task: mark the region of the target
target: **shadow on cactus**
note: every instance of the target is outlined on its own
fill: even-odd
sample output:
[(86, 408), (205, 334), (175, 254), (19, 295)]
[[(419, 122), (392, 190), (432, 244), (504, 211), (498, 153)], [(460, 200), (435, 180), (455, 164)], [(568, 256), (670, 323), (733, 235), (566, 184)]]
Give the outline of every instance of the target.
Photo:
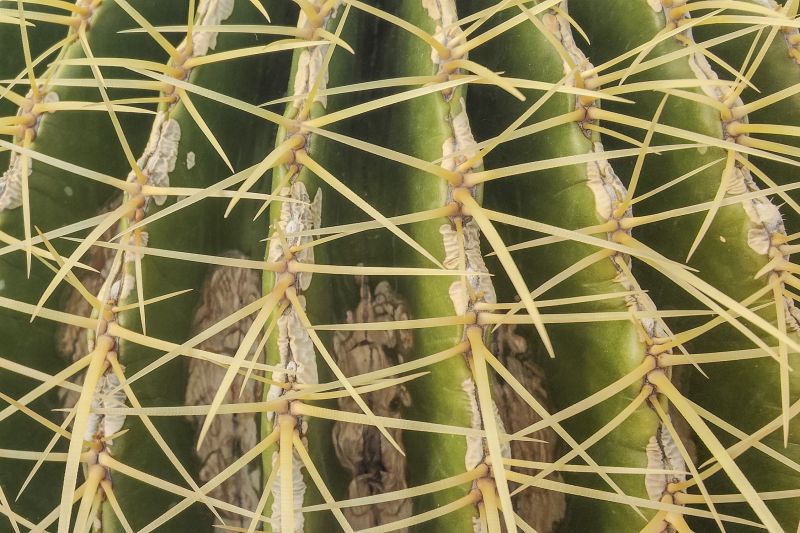
[(0, 523), (0, 532), (484, 532), (583, 532), (796, 531), (800, 525), (800, 307), (800, 269), (790, 261), (800, 235), (800, 39), (797, 0), (194, 0), (0, 0)]

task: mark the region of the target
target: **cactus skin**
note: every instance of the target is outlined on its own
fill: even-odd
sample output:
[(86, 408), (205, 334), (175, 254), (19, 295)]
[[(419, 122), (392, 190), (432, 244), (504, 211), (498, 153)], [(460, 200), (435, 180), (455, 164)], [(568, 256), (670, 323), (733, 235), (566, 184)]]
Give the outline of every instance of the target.
[[(647, 350), (633, 317), (628, 321), (619, 321), (549, 326), (556, 353), (556, 359), (542, 361), (550, 383), (551, 394), (556, 408), (563, 409), (636, 370), (647, 359)], [(600, 224), (606, 221), (598, 211), (598, 201), (590, 185), (590, 163), (533, 173), (526, 173), (486, 183), (486, 204), (493, 209), (521, 217), (535, 211), (537, 221), (575, 230)], [(506, 76), (558, 83), (567, 73), (560, 53), (538, 28), (529, 23), (519, 25), (477, 51), (477, 61), (495, 71), (504, 71)], [(499, 146), (487, 157), (487, 167), (501, 168), (534, 160), (544, 160), (575, 154), (591, 153), (600, 135), (582, 129), (579, 122), (574, 119), (567, 123)], [(647, 402), (643, 402), (627, 419), (608, 436), (589, 450), (590, 456), (599, 463), (644, 467), (647, 463), (646, 446), (659, 427), (658, 418)], [(474, 86), (471, 91), (472, 112), (482, 138), (492, 138), (529, 108), (544, 93), (528, 91), (528, 101), (520, 102), (492, 87)], [(595, 247), (568, 242), (515, 252), (515, 260), (521, 264), (532, 288), (539, 286), (563, 270), (597, 251)], [(631, 508), (573, 496), (568, 502), (564, 530), (583, 530), (595, 527), (604, 531), (625, 531), (640, 519)], [(545, 293), (548, 298), (606, 294), (630, 290), (620, 281), (625, 279), (614, 259), (606, 256)], [(621, 393), (562, 425), (578, 443), (588, 439), (609, 420), (628, 407), (640, 393), (643, 384), (638, 381)], [(575, 112), (578, 96), (556, 93), (535, 115), (537, 122)], [(628, 303), (624, 297), (570, 306), (559, 313), (628, 312)], [(614, 479), (626, 494), (648, 499), (643, 475)], [(567, 474), (566, 480), (609, 491), (609, 484), (598, 477), (588, 481), (579, 474)], [(504, 235), (507, 242), (525, 241), (529, 234), (509, 227)], [(508, 10), (489, 22), (493, 25), (499, 24), (518, 13)], [(475, 10), (488, 7), (491, 2), (474, 2)], [(555, 14), (547, 12), (548, 21), (555, 21)], [(514, 293), (505, 295), (500, 301), (509, 301)], [(573, 449), (565, 446), (562, 455)]]
[[(181, 100), (173, 109), (160, 109), (181, 127), (174, 172), (169, 172), (169, 185), (175, 187), (207, 187), (229, 173), (225, 164), (187, 110)], [(146, 246), (208, 254), (219, 250), (219, 227), (208, 222), (221, 218), (222, 201), (199, 203), (185, 210), (180, 218), (166, 218), (142, 228), (148, 236)], [(262, 64), (261, 57), (239, 59), (232, 74), (226, 63), (214, 63), (193, 68), (188, 81), (195, 85), (255, 104), (261, 87), (250, 82), (250, 72)], [(124, 463), (146, 472), (157, 473), (169, 481), (181, 484), (181, 479), (137, 417), (127, 417), (125, 429), (130, 429), (130, 438), (121, 438), (114, 442), (114, 457)], [(141, 260), (145, 299), (201, 285), (206, 269), (203, 263), (182, 263), (169, 259), (149, 256)], [(147, 334), (175, 343), (186, 342), (190, 337), (192, 311), (197, 305), (198, 291), (146, 307)], [(132, 388), (143, 406), (173, 405), (183, 403), (186, 380), (186, 361), (177, 359), (139, 380)], [(144, 527), (181, 500), (165, 498), (163, 492), (131, 479), (119, 476), (114, 480), (115, 492), (129, 504), (123, 510), (134, 528)], [(235, 141), (238, 120), (247, 121), (246, 114), (223, 108), (217, 103), (190, 94), (190, 99), (221, 144), (228, 158), (240, 165), (249, 166), (247, 159), (249, 147)], [(183, 421), (157, 426), (168, 444), (191, 473), (197, 466), (192, 462), (192, 434)], [(132, 376), (162, 355), (160, 351), (122, 340), (119, 349), (119, 358), (128, 376)], [(196, 504), (159, 530), (188, 529), (208, 530), (211, 522), (208, 511)], [(208, 53), (218, 53), (266, 43), (263, 36), (238, 33), (219, 33), (216, 38), (216, 46)], [(253, 6), (238, 3), (223, 24), (244, 24), (259, 14)], [(142, 331), (139, 309), (135, 308), (119, 314), (119, 325), (136, 333)], [(123, 531), (111, 508), (103, 511), (104, 530)], [(176, 198), (170, 197), (160, 206), (158, 200), (150, 201), (144, 215), (149, 216), (174, 203)], [(125, 276), (136, 276), (134, 262), (126, 262)], [(135, 303), (137, 294), (133, 291), (123, 304)], [(169, 381), (173, 386), (166, 389), (160, 384)], [(146, 514), (135, 509), (149, 509)]]
[[(126, 162), (107, 115), (99, 112), (85, 114), (65, 111), (47, 114), (41, 118), (36, 137), (30, 147), (34, 151), (110, 175), (125, 173)], [(107, 187), (71, 173), (35, 161), (29, 181), (32, 224), (46, 232), (96, 215), (110, 195)], [(28, 317), (3, 309), (0, 313), (0, 334), (4, 340), (3, 356), (51, 375), (66, 366), (57, 356), (55, 344), (55, 323), (38, 319), (30, 325)], [(97, 56), (127, 57), (133, 49), (140, 58), (160, 58), (163, 53), (147, 35), (137, 34), (119, 37), (117, 32), (130, 26), (130, 18), (114, 4), (106, 4), (96, 11), (91, 29), (87, 33), (89, 44)], [(4, 298), (35, 304), (53, 274), (34, 259), (28, 279), (25, 255), (17, 252), (0, 256), (0, 277), (4, 283), (0, 293)], [(0, 431), (0, 447), (15, 449), (44, 449), (52, 435), (40, 425), (31, 422), (27, 416), (18, 413), (5, 425), (16, 429)], [(35, 484), (27, 489), (19, 505), (22, 514), (41, 519), (56, 503), (47, 487), (60, 483), (58, 469), (47, 463)], [(121, 115), (120, 119), (133, 149), (141, 149), (146, 138), (146, 115)], [(17, 462), (3, 467), (5, 493), (14, 498), (32, 465)], [(0, 229), (18, 239), (24, 239), (22, 207), (0, 211)], [(156, 1), (140, 1), (136, 6), (157, 25), (178, 21), (176, 9), (158, 9)], [(5, 371), (0, 371), (0, 390), (18, 399), (31, 389), (33, 384)], [(50, 89), (58, 95), (60, 101), (100, 101), (96, 89), (54, 86)], [(52, 73), (55, 78), (84, 78), (92, 76), (86, 67), (64, 66)], [(50, 413), (57, 407), (55, 397), (47, 395), (35, 405), (37, 412)], [(80, 44), (73, 42), (65, 51), (65, 57), (83, 57)], [(141, 96), (140, 91), (111, 91), (112, 98)], [(92, 136), (62, 135), (64, 131), (83, 130), (95, 132)], [(38, 44), (36, 49), (40, 50), (45, 46)], [(57, 302), (60, 293), (51, 300)], [(53, 420), (60, 425), (59, 416)]]
[[(285, 51), (203, 64), (172, 86), (170, 77), (184, 58), (168, 56), (144, 31), (117, 33), (141, 24), (123, 10), (124, 0), (103, 0), (87, 34), (96, 57), (149, 58), (167, 69), (101, 67), (105, 78), (159, 79), (164, 97), (188, 88), (189, 98), (221, 144), (249, 192), (292, 196), (288, 199), (207, 198), (160, 219), (158, 215), (183, 200), (172, 193), (161, 206), (156, 194), (109, 229), (116, 234), (145, 218), (146, 224), (112, 242), (144, 247), (139, 270), (136, 251), (123, 251), (115, 292), (127, 288), (120, 312), (104, 309), (87, 335), (117, 357), (127, 379), (153, 363), (157, 368), (134, 382), (126, 405), (144, 404), (170, 452), (160, 450), (139, 415), (130, 412), (112, 445), (100, 429), (85, 443), (77, 422), (18, 502), (13, 499), (33, 462), (0, 458), (0, 532), (33, 529), (64, 532), (91, 528), (97, 531), (211, 531), (216, 510), (241, 531), (348, 531), (461, 532), (542, 531), (716, 531), (716, 513), (729, 531), (794, 531), (800, 521), (796, 492), (760, 499), (754, 492), (799, 489), (798, 421), (790, 422), (787, 449), (779, 426), (782, 403), (797, 401), (800, 382), (754, 345), (754, 337), (796, 367), (800, 342), (782, 298), (796, 294), (792, 205), (777, 207), (734, 196), (796, 181), (796, 135), (731, 134), (722, 95), (693, 85), (698, 75), (732, 77), (713, 57), (706, 72), (685, 55), (619, 80), (633, 57), (594, 73), (583, 57), (599, 66), (671, 31), (685, 0), (593, 0), (505, 2), (498, 0), (280, 0), (129, 1), (173, 43), (186, 35), (186, 7), (236, 6), (226, 24), (265, 25), (217, 35), (215, 52), (231, 52), (280, 39)], [(69, 364), (57, 357), (56, 321), (90, 324), (88, 317), (52, 314), (27, 321), (53, 274), (35, 257), (28, 277), (25, 252), (9, 243), (25, 237), (21, 208), (0, 212), (0, 393), (19, 399), (37, 383), (19, 374), (54, 374)], [(208, 280), (220, 271), (208, 254), (250, 271), (236, 279), (261, 280), (262, 308), (231, 328), (256, 346), (263, 329), (277, 323), (250, 377), (263, 383), (262, 403), (236, 397), (250, 356), (245, 341), (216, 355), (246, 357), (232, 364), (194, 360), (191, 369), (182, 355), (162, 364), (165, 343), (181, 344), (198, 334), (196, 317), (207, 312)], [(30, 149), (120, 179), (130, 170), (105, 111), (46, 113)], [(125, 195), (66, 170), (34, 161), (30, 189), (33, 224), (47, 231), (89, 218), (116, 202), (144, 197), (131, 187)], [(188, 100), (159, 107), (182, 132), (168, 170), (169, 186), (208, 189), (232, 174), (192, 117)], [(54, 433), (0, 400), (0, 456), (38, 457)], [(752, 79), (763, 92), (743, 91), (746, 103), (795, 85), (799, 67), (779, 32)], [(494, 138), (567, 74), (566, 87), (589, 87), (593, 94), (556, 91), (521, 127), (553, 120), (558, 125), (500, 144), (466, 170), (459, 165)], [(738, 27), (711, 20), (664, 39), (644, 56), (642, 66)], [(250, 456), (250, 465), (202, 502), (195, 489), (209, 480), (205, 460), (216, 445), (224, 458)], [(378, 369), (388, 381), (393, 366), (455, 349), (454, 356), (400, 375), (408, 382), (359, 381), (358, 403), (349, 387), (324, 384)], [(749, 435), (768, 423), (775, 430), (762, 439), (785, 463), (752, 449), (730, 461), (723, 448), (740, 440), (713, 426), (716, 416)], [(793, 96), (740, 117), (746, 123), (796, 127), (797, 99)], [(147, 136), (165, 116), (118, 113), (134, 155), (142, 154)], [(534, 297), (545, 328), (518, 298), (604, 248), (609, 253)], [(79, 419), (107, 401), (92, 381), (114, 370), (92, 364), (78, 404)], [(242, 438), (218, 439), (214, 432), (258, 417), (263, 448), (245, 449)], [(258, 509), (220, 501), (243, 474), (249, 487), (263, 487)], [(777, 8), (772, 0), (704, 4), (676, 20), (686, 24), (716, 9)], [(496, 226), (503, 247), (567, 230), (567, 239), (513, 252), (511, 269), (493, 233)], [(29, 31), (34, 57), (68, 30), (42, 22)], [(748, 53), (749, 39), (742, 37), (711, 49), (736, 69)], [(472, 275), (398, 273), (390, 268), (431, 269), (433, 263), (409, 244), (407, 236), (450, 271), (466, 266)], [(63, 478), (66, 500), (74, 483), (103, 483), (79, 498), (72, 513), (56, 507)], [(63, 419), (52, 390), (28, 406), (59, 425)], [(54, 85), (60, 100), (98, 100), (97, 88)], [(744, 174), (749, 160), (767, 174), (718, 192), (733, 171)], [(531, 483), (548, 504), (523, 510), (517, 484)], [(507, 442), (504, 426), (518, 432), (530, 424), (547, 443)], [(62, 281), (44, 304), (60, 311), (77, 293)], [(627, 416), (584, 454), (572, 450), (622, 413)], [(474, 48), (470, 46), (528, 8), (541, 11)], [(0, 58), (0, 77), (15, 77), (23, 68), (18, 51)], [(387, 229), (380, 219), (436, 210), (438, 215)], [(538, 422), (549, 404), (553, 415), (582, 401), (588, 407), (555, 423)], [(329, 229), (366, 221), (372, 226), (319, 244)], [(52, 77), (92, 77), (87, 66), (54, 65)], [(19, 49), (18, 27), (0, 22), (0, 45)], [(255, 297), (249, 292), (211, 295), (237, 309)], [(137, 301), (188, 288), (193, 291), (145, 306), (143, 325)], [(698, 467), (716, 504), (713, 513), (691, 475)], [(641, 196), (705, 165), (705, 170), (640, 202)], [(195, 262), (156, 256), (156, 249), (202, 254)], [(110, 88), (111, 99), (155, 96), (156, 92)], [(603, 402), (586, 402), (596, 391), (630, 378)], [(636, 151), (643, 138), (662, 151), (648, 154), (638, 170)], [(568, 162), (533, 172), (512, 167), (555, 159)], [(512, 305), (518, 325), (491, 332)], [(68, 258), (76, 242), (54, 237), (55, 249)], [(295, 401), (280, 403), (283, 387), (296, 378)], [(30, 0), (24, 9), (48, 11), (60, 2)], [(729, 308), (750, 338), (717, 315)], [(84, 55), (73, 41), (59, 57), (74, 61)], [(394, 449), (369, 410), (381, 418), (404, 455)], [(144, 179), (159, 187), (158, 169), (144, 164)], [(18, 2), (0, 0), (0, 15), (14, 16)], [(360, 330), (352, 323), (387, 320), (397, 323)], [(371, 207), (342, 195), (331, 175)], [(285, 373), (287, 345), (300, 369)], [(764, 229), (768, 251), (754, 249), (755, 236)], [(601, 162), (603, 178), (599, 184), (587, 154)], [(382, 492), (404, 490), (396, 501), (379, 501)], [(282, 241), (311, 247), (287, 254)], [(458, 223), (468, 239), (459, 257)], [(17, 111), (0, 101), (0, 120)], [(697, 356), (710, 381), (688, 363)], [(345, 503), (354, 496), (369, 497), (370, 505)], [(401, 101), (379, 107), (375, 102), (394, 95)], [(634, 189), (632, 205), (624, 203), (625, 186)], [(344, 121), (335, 118), (355, 106), (360, 110)], [(207, 387), (194, 397), (186, 382)], [(313, 75), (301, 85), (309, 57)], [(302, 92), (322, 90), (309, 104)], [(596, 226), (587, 239), (573, 232)], [(326, 392), (306, 397), (317, 382)], [(406, 90), (430, 91), (404, 100)], [(221, 195), (239, 196), (236, 183)], [(189, 474), (177, 473), (173, 454)], [(211, 380), (198, 375), (214, 364)]]

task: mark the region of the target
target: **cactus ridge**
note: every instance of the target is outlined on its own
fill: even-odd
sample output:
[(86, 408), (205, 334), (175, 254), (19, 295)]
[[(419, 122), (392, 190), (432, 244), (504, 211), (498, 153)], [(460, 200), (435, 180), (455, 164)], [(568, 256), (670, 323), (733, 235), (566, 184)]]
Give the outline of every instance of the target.
[(800, 0), (0, 0), (0, 532), (150, 531), (571, 532), (795, 531), (800, 529), (799, 270), (793, 261), (800, 225), (797, 177), (800, 155)]

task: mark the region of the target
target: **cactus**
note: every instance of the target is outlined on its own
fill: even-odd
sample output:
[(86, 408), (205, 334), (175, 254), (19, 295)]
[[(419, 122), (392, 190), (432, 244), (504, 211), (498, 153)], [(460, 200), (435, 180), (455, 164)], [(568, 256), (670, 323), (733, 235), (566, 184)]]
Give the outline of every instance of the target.
[(800, 230), (798, 195), (800, 46), (797, 0), (32, 0), (0, 0), (0, 483), (0, 532), (266, 531), (573, 532), (797, 531), (800, 526), (800, 419), (798, 267), (790, 261)]

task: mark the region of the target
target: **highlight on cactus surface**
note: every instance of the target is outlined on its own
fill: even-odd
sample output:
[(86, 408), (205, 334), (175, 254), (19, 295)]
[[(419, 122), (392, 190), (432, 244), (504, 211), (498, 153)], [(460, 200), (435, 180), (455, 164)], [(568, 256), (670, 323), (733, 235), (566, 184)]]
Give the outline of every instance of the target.
[(480, 532), (800, 532), (800, 269), (791, 259), (800, 248), (800, 0), (0, 0), (0, 532)]

